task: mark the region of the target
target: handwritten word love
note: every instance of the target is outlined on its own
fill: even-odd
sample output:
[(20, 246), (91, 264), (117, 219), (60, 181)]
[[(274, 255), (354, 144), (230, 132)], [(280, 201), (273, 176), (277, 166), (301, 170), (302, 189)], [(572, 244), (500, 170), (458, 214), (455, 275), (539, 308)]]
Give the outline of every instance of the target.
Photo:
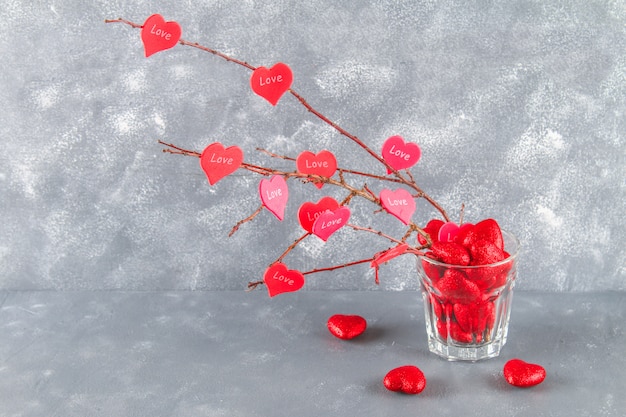
[(395, 191), (385, 189), (380, 192), (380, 202), (384, 209), (397, 218), (405, 224), (409, 224), (416, 207), (415, 201), (409, 192), (404, 189), (399, 189)]
[(349, 208), (345, 206), (341, 206), (333, 211), (328, 210), (321, 214), (318, 217), (313, 224), (312, 232), (324, 241), (327, 241), (330, 236), (345, 225), (349, 220), (351, 212)]
[(282, 96), (291, 86), (293, 79), (293, 75), (291, 70), (285, 63), (278, 63), (269, 69), (265, 67), (259, 67), (254, 70), (250, 79), (250, 84), (253, 92), (262, 97), (275, 106)]
[(265, 272), (263, 280), (268, 288), (269, 296), (273, 297), (281, 293), (297, 291), (302, 288), (305, 282), (303, 274), (296, 270), (290, 270), (283, 263), (277, 262), (269, 267)]
[(243, 161), (243, 152), (238, 146), (233, 146), (226, 148), (219, 142), (215, 142), (205, 148), (200, 157), (200, 164), (207, 177), (210, 184), (213, 185), (226, 176), (231, 174), (239, 168)]
[(170, 21), (166, 22), (160, 14), (152, 14), (144, 23), (141, 30), (141, 37), (144, 47), (145, 56), (148, 57), (157, 52), (172, 48), (177, 44), (180, 39), (182, 31), (178, 23), (174, 21)]
[(305, 231), (312, 233), (314, 223), (320, 215), (328, 210), (333, 211), (339, 207), (339, 204), (333, 197), (325, 196), (316, 203), (306, 202), (302, 204), (298, 212), (298, 217), (300, 224)]
[(288, 188), (285, 180), (282, 176), (274, 175), (270, 180), (264, 179), (260, 180), (259, 191), (260, 197), (263, 205), (281, 221), (283, 220), (288, 197)]
[[(387, 139), (383, 145), (382, 150), (383, 159), (395, 170), (407, 169), (416, 164), (419, 160), (421, 156), (421, 150), (417, 144), (409, 142), (410, 143), (405, 143), (404, 139), (399, 136), (392, 136)], [(388, 168), (387, 173), (391, 172)]]
[[(306, 174), (316, 175), (329, 178), (333, 176), (337, 169), (337, 162), (334, 154), (327, 150), (323, 150), (316, 154), (309, 151), (305, 151), (299, 154), (296, 160), (296, 165), (298, 172)], [(323, 188), (324, 182), (314, 181), (315, 186), (319, 189)]]

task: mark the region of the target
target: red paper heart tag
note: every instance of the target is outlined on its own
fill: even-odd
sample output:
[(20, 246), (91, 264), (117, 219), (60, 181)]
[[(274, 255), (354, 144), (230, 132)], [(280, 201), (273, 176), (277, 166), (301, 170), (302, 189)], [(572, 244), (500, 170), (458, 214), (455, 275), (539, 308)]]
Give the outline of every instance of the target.
[(422, 371), (415, 366), (410, 365), (406, 365), (390, 370), (383, 379), (383, 384), (388, 390), (412, 395), (421, 393), (426, 388), (426, 379)]
[(312, 234), (314, 223), (321, 214), (328, 210), (333, 211), (339, 207), (339, 203), (331, 197), (326, 196), (319, 200), (318, 203), (306, 202), (300, 207), (298, 214), (299, 222), (303, 229)]
[(333, 211), (328, 210), (320, 215), (314, 223), (313, 226), (312, 232), (326, 242), (331, 235), (342, 227), (348, 222), (351, 213), (349, 207), (342, 206)]
[(503, 371), (505, 379), (510, 384), (519, 387), (531, 387), (540, 384), (546, 378), (546, 371), (542, 366), (535, 364), (528, 363), (519, 359), (510, 359), (504, 366)]
[(215, 142), (205, 148), (200, 157), (200, 164), (207, 177), (210, 184), (213, 185), (226, 176), (237, 170), (241, 165), (243, 161), (243, 152), (239, 147), (233, 146), (226, 148), (219, 142)]
[(258, 95), (262, 97), (275, 106), (282, 96), (290, 87), (293, 80), (293, 75), (291, 70), (285, 63), (278, 63), (268, 70), (266, 67), (259, 67), (254, 70), (251, 77), (250, 82), (252, 90)]
[[(421, 156), (421, 150), (417, 144), (410, 142), (406, 143), (401, 136), (392, 136), (387, 139), (383, 145), (382, 150), (382, 154), (383, 158), (390, 166), (396, 170), (406, 169), (416, 164), (419, 160)], [(393, 172), (387, 168), (387, 173)]]
[(264, 179), (261, 180), (259, 186), (259, 192), (263, 205), (281, 221), (283, 220), (285, 208), (288, 200), (288, 188), (285, 180), (282, 176), (274, 175), (270, 180)]
[(165, 22), (162, 16), (158, 14), (152, 14), (144, 23), (141, 30), (141, 38), (144, 46), (145, 56), (148, 57), (157, 52), (172, 48), (177, 44), (180, 39), (182, 30), (178, 23), (174, 21)]
[(439, 230), (438, 234), (437, 239), (442, 242), (451, 242), (455, 241), (456, 237), (465, 230), (473, 226), (472, 224), (468, 223), (464, 223), (460, 226), (453, 222), (448, 222), (443, 224)]
[(385, 189), (380, 192), (380, 200), (383, 207), (386, 210), (405, 224), (409, 224), (412, 216), (416, 208), (416, 205), (410, 193), (404, 189), (399, 189), (395, 191)]
[[(333, 176), (337, 169), (337, 162), (334, 154), (327, 150), (322, 150), (317, 155), (309, 151), (302, 152), (296, 159), (296, 165), (298, 172), (305, 174), (317, 175), (329, 178)], [(315, 182), (315, 186), (319, 189), (323, 188), (323, 182)]]
[(263, 279), (268, 289), (269, 296), (273, 297), (279, 294), (287, 292), (295, 292), (302, 288), (305, 282), (303, 274), (296, 270), (290, 270), (282, 263), (278, 262), (270, 266), (266, 271)]
[(362, 317), (357, 315), (347, 315), (337, 314), (330, 317), (327, 322), (327, 327), (331, 333), (338, 338), (346, 340), (352, 339), (362, 334), (366, 330), (367, 324), (366, 320)]

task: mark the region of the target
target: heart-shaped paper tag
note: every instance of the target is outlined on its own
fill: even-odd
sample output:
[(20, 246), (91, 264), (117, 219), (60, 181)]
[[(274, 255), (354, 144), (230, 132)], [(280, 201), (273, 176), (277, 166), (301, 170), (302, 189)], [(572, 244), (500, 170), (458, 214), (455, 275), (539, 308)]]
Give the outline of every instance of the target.
[(144, 46), (145, 56), (148, 57), (157, 52), (165, 50), (174, 47), (180, 39), (182, 30), (178, 23), (174, 21), (165, 22), (164, 18), (158, 14), (152, 14), (144, 23), (141, 30), (141, 38)]
[(345, 206), (341, 206), (333, 211), (329, 210), (321, 214), (313, 224), (312, 232), (326, 242), (331, 235), (342, 227), (348, 222), (351, 213), (349, 208)]
[(302, 288), (305, 282), (303, 274), (296, 270), (289, 270), (286, 265), (279, 262), (270, 266), (265, 272), (263, 279), (268, 289), (269, 296), (273, 297), (279, 294), (287, 292), (295, 292)]
[(529, 387), (540, 384), (546, 378), (546, 370), (541, 366), (536, 364), (528, 363), (519, 359), (510, 359), (504, 366), (503, 371), (505, 379), (510, 384), (519, 387)]
[(394, 191), (387, 189), (383, 189), (380, 194), (380, 201), (384, 209), (397, 218), (405, 224), (409, 224), (412, 216), (416, 208), (415, 202), (410, 193), (404, 189), (398, 189)]
[[(396, 170), (406, 169), (416, 164), (419, 160), (421, 156), (421, 150), (417, 144), (411, 142), (405, 143), (404, 139), (400, 136), (392, 136), (385, 141), (382, 148), (382, 154), (383, 158), (390, 166)], [(387, 169), (387, 173), (391, 173), (391, 170)]]
[(326, 196), (319, 200), (318, 203), (306, 202), (299, 208), (298, 214), (299, 222), (303, 229), (310, 233), (313, 231), (313, 224), (321, 214), (328, 210), (333, 211), (339, 207), (339, 203), (331, 197)]
[(464, 223), (460, 226), (453, 222), (447, 222), (442, 225), (439, 230), (438, 234), (437, 239), (442, 242), (453, 242), (457, 236), (464, 230), (474, 226), (470, 223)]
[(201, 166), (207, 177), (210, 184), (213, 185), (221, 179), (237, 170), (241, 165), (243, 161), (243, 152), (239, 147), (233, 146), (226, 148), (218, 141), (206, 147), (202, 153), (200, 159)]
[(263, 205), (281, 221), (283, 220), (285, 208), (288, 200), (288, 188), (285, 179), (281, 176), (275, 175), (268, 180), (264, 179), (261, 180), (259, 186), (259, 192)]
[(384, 386), (389, 390), (413, 395), (421, 393), (426, 388), (426, 379), (424, 374), (418, 367), (410, 365), (406, 365), (390, 370), (383, 379)]
[[(317, 175), (330, 178), (332, 177), (337, 169), (337, 162), (333, 153), (327, 150), (323, 150), (316, 154), (309, 151), (304, 151), (300, 153), (296, 160), (296, 165), (298, 172), (306, 174)], [(321, 182), (315, 182), (315, 186), (320, 189), (325, 185)]]
[(293, 75), (291, 69), (285, 63), (278, 63), (269, 69), (265, 67), (259, 67), (254, 70), (251, 77), (250, 82), (252, 90), (258, 95), (262, 97), (275, 106), (282, 96), (290, 87), (293, 80)]

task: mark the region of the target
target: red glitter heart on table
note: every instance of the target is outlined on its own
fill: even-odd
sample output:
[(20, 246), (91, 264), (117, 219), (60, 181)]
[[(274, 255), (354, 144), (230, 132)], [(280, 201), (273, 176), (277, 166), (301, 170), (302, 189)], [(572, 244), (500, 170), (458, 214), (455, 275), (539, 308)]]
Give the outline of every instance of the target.
[(269, 267), (265, 272), (263, 280), (268, 288), (269, 296), (273, 297), (279, 294), (287, 292), (295, 292), (302, 288), (305, 282), (303, 274), (296, 270), (289, 270), (286, 265), (278, 262)]
[(148, 57), (157, 52), (172, 48), (177, 44), (180, 39), (182, 30), (178, 23), (174, 21), (170, 21), (166, 22), (162, 16), (158, 14), (152, 14), (144, 23), (141, 30), (141, 38), (144, 46), (145, 56)]
[(285, 63), (278, 63), (269, 69), (265, 67), (259, 67), (254, 70), (250, 79), (251, 89), (258, 95), (262, 97), (275, 106), (282, 96), (290, 87), (293, 80), (293, 75), (291, 69)]
[[(323, 150), (316, 154), (309, 151), (304, 151), (300, 153), (296, 160), (296, 165), (298, 172), (305, 174), (316, 175), (329, 178), (332, 177), (337, 169), (337, 162), (334, 154), (327, 150)], [(318, 181), (313, 183), (319, 189), (323, 188), (324, 183)]]
[[(382, 148), (382, 157), (393, 169), (398, 170), (409, 168), (417, 163), (421, 156), (421, 150), (417, 144), (411, 142), (405, 143), (404, 139), (400, 136), (392, 136), (385, 141)], [(391, 170), (387, 169), (388, 174), (392, 172)]]
[(312, 229), (313, 234), (321, 238), (322, 240), (327, 241), (330, 236), (345, 225), (349, 220), (351, 212), (349, 208), (345, 206), (341, 206), (333, 211), (328, 210), (320, 215), (314, 223)]
[(423, 391), (426, 386), (426, 379), (422, 371), (415, 366), (410, 365), (406, 365), (390, 370), (383, 379), (383, 383), (386, 388), (391, 391), (400, 392), (407, 394), (418, 394)]
[(200, 164), (207, 177), (210, 184), (213, 185), (226, 176), (237, 170), (241, 165), (243, 161), (243, 152), (238, 146), (233, 146), (226, 148), (219, 142), (215, 142), (205, 148), (200, 157)]
[(298, 219), (303, 229), (310, 233), (312, 233), (314, 223), (320, 215), (328, 210), (333, 211), (339, 207), (339, 203), (334, 198), (326, 196), (321, 199), (316, 203), (306, 202), (302, 204), (298, 212)]
[(544, 368), (537, 364), (528, 363), (520, 359), (515, 358), (508, 361), (504, 366), (503, 371), (506, 381), (513, 386), (522, 387), (529, 387), (537, 385), (544, 381), (546, 376), (546, 372)]
[(349, 340), (354, 338), (362, 334), (366, 330), (367, 324), (366, 320), (362, 317), (358, 315), (351, 315), (335, 314), (328, 319), (327, 326), (330, 333), (340, 339)]
[(380, 200), (381, 204), (385, 210), (397, 218), (405, 224), (409, 224), (412, 216), (416, 208), (416, 204), (411, 195), (406, 189), (398, 189), (394, 191), (387, 189), (385, 189), (380, 192)]
[(280, 220), (283, 221), (285, 209), (288, 199), (288, 188), (285, 179), (281, 176), (276, 175), (269, 179), (261, 179), (259, 186), (259, 192), (263, 205)]

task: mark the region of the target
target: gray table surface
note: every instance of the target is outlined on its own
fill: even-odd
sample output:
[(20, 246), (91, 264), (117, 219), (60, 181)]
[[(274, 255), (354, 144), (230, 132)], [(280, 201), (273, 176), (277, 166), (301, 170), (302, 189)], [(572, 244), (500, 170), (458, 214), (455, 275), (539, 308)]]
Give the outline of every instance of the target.
[[(0, 291), (0, 416), (410, 416), (419, 415), (550, 416), (625, 416), (626, 362), (625, 293), (593, 293), (575, 294), (519, 292), (515, 295), (508, 342), (499, 358), (475, 363), (448, 362), (428, 353), (421, 300), (417, 292), (353, 291), (304, 291), (268, 299), (265, 291), (186, 292), (133, 292), (123, 291), (29, 292)], [(421, 367), (427, 378), (427, 388), (418, 396), (409, 396), (386, 391), (381, 381), (388, 370), (408, 363)], [(540, 386), (524, 389), (509, 386), (502, 377), (502, 365), (514, 356), (545, 366), (548, 377)], [(368, 330), (359, 338), (349, 342), (336, 339), (326, 330), (326, 318), (337, 313), (363, 315), (368, 321)]]

